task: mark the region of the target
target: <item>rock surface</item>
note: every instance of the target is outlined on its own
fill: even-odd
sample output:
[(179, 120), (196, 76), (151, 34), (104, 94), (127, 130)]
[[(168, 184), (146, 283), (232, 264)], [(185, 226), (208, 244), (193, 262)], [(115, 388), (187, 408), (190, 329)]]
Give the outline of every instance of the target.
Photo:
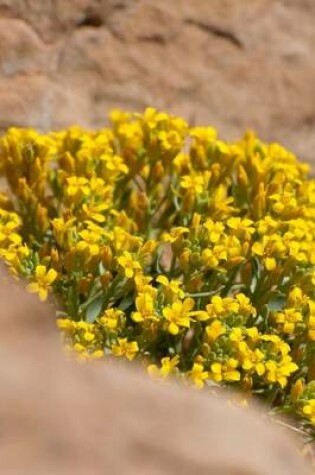
[(66, 357), (58, 344), (53, 324), (53, 318), (45, 306), (19, 288), (5, 283), (4, 274), (0, 269), (1, 334), (0, 338), (0, 473), (7, 475), (105, 475), (192, 475), (306, 475), (307, 470), (295, 447), (276, 426), (270, 426), (258, 411), (233, 407), (221, 397), (220, 401), (203, 393), (170, 385), (164, 386), (152, 381), (130, 365), (117, 366), (112, 363), (79, 364)]
[(315, 63), (314, 58), (315, 36), (315, 0), (199, 0), (71, 0), (0, 0), (0, 130), (12, 125), (31, 126), (43, 129), (58, 128), (74, 123), (90, 126), (102, 126), (110, 108), (118, 106), (138, 110), (150, 105), (183, 115), (193, 123), (211, 123), (219, 128), (224, 138), (235, 139), (247, 128), (254, 128), (266, 140), (282, 141), (304, 160), (315, 160)]

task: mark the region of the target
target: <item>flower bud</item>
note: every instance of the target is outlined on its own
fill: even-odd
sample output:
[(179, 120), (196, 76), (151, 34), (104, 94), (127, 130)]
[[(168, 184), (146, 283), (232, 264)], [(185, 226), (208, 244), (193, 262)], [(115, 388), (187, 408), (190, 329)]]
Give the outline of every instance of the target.
[(113, 277), (112, 273), (108, 271), (103, 274), (102, 274), (100, 278), (101, 280), (102, 286), (104, 290), (107, 290), (109, 283), (112, 281)]
[(107, 245), (106, 245), (102, 248), (101, 255), (101, 259), (104, 266), (107, 269), (111, 268), (113, 261), (113, 253), (111, 248)]

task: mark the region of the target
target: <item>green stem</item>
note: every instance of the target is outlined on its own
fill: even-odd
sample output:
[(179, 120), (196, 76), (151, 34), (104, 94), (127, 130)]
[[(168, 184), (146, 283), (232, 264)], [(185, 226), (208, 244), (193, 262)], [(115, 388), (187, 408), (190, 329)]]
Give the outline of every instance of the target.
[(80, 305), (80, 310), (84, 310), (92, 303), (100, 297), (104, 292), (104, 291), (102, 288), (100, 291), (93, 295), (93, 297), (92, 297), (85, 302)]
[(233, 285), (233, 282), (237, 275), (239, 271), (240, 267), (238, 264), (235, 269), (231, 271), (230, 277), (224, 286), (224, 290), (225, 289), (222, 293), (222, 297), (226, 297), (228, 294), (230, 290)]
[(169, 275), (172, 275), (173, 272), (176, 264), (176, 261), (177, 257), (173, 249), (172, 248), (173, 255), (172, 253), (172, 258), (169, 271)]
[(222, 286), (217, 289), (213, 291), (201, 292), (193, 293), (189, 293), (185, 294), (185, 297), (194, 297), (192, 298), (205, 297), (212, 296), (220, 292), (226, 286)]

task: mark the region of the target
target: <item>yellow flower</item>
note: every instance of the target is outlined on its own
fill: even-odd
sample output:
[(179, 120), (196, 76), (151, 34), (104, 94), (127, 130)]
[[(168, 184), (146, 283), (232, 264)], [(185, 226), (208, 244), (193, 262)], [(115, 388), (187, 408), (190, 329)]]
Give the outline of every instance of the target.
[(190, 312), (190, 315), (191, 319), (196, 320), (201, 322), (205, 322), (205, 321), (209, 320), (209, 316), (208, 312), (207, 312), (203, 310), (198, 310)]
[(140, 270), (141, 270), (141, 266), (140, 263), (133, 258), (132, 254), (127, 251), (125, 251), (117, 260), (119, 265), (122, 267), (123, 271), (125, 277), (129, 279), (133, 278), (135, 274), (135, 271)]
[(227, 298), (224, 299), (224, 303), (225, 311), (228, 313), (237, 313), (240, 311), (240, 307), (239, 302), (235, 299), (227, 297)]
[(102, 315), (100, 319), (100, 323), (110, 330), (116, 330), (120, 325), (121, 317), (122, 317), (124, 313), (122, 310), (115, 308), (111, 308), (106, 310), (105, 311), (103, 315)]
[(249, 327), (251, 328), (246, 328), (246, 333), (252, 341), (256, 343), (259, 339), (260, 337), (259, 332), (257, 327)]
[(220, 336), (226, 333), (226, 329), (224, 325), (223, 325), (221, 321), (216, 319), (217, 320), (212, 321), (211, 324), (206, 327), (205, 332), (206, 330), (207, 341), (211, 344), (217, 340)]
[(164, 131), (162, 131), (158, 133), (158, 140), (161, 147), (163, 151), (170, 151), (174, 150), (175, 151), (179, 150), (182, 144), (182, 140), (180, 134), (176, 131), (172, 131), (168, 132)]
[(309, 399), (305, 405), (304, 405), (302, 410), (307, 419), (308, 419), (312, 422), (311, 423), (315, 425), (315, 399)]
[(234, 343), (240, 343), (243, 339), (243, 332), (241, 328), (239, 327), (233, 327), (229, 335), (229, 339)]
[(95, 204), (90, 204), (84, 203), (82, 206), (82, 210), (84, 215), (84, 219), (93, 220), (97, 222), (98, 223), (103, 223), (106, 221), (106, 217), (104, 215), (104, 211), (105, 211), (109, 208), (109, 204), (105, 203)]
[(315, 341), (315, 315), (311, 315), (308, 320), (308, 336), (311, 341)]
[(265, 355), (261, 350), (257, 348), (254, 350), (250, 349), (246, 342), (239, 342), (239, 357), (241, 361), (241, 365), (243, 369), (247, 372), (256, 372), (258, 376), (262, 376), (265, 372), (266, 368), (264, 363)]
[(240, 381), (240, 372), (236, 369), (240, 363), (234, 358), (228, 358), (227, 362), (223, 364), (218, 362), (213, 363), (211, 366), (211, 373), (208, 374), (210, 378), (217, 382), (225, 381), (230, 382)]
[(157, 318), (155, 314), (155, 304), (157, 293), (156, 289), (149, 285), (145, 285), (142, 292), (139, 292), (135, 300), (135, 303), (137, 311), (132, 313), (131, 317), (136, 323), (141, 322), (147, 319), (156, 320)]
[(249, 298), (247, 297), (242, 293), (238, 293), (235, 297), (239, 305), (239, 309), (238, 310), (241, 314), (247, 317), (248, 316), (253, 315), (251, 316), (256, 316), (256, 309), (252, 306)]
[(59, 246), (63, 247), (67, 247), (72, 244), (70, 235), (71, 237), (73, 227), (76, 220), (75, 218), (72, 218), (66, 221), (62, 218), (56, 218), (51, 221), (51, 224), (54, 236)]
[(264, 264), (267, 271), (272, 271), (276, 269), (277, 265), (276, 259), (272, 257), (266, 257), (264, 260)]
[(100, 159), (102, 168), (102, 174), (103, 178), (112, 183), (115, 180), (122, 174), (124, 175), (128, 173), (129, 170), (126, 164), (124, 163), (123, 158), (117, 155), (113, 155), (108, 153), (104, 153), (106, 154), (101, 155)]
[(81, 343), (75, 343), (73, 347), (74, 351), (78, 353), (82, 353), (86, 351), (85, 345), (84, 347)]
[(130, 113), (128, 112), (123, 111), (119, 109), (112, 109), (109, 115), (110, 121), (115, 124), (121, 122), (127, 122), (130, 117)]
[(179, 287), (183, 284), (178, 280), (174, 279), (169, 280), (166, 276), (162, 275), (159, 275), (156, 279), (157, 282), (161, 284), (164, 288), (165, 294), (170, 297), (175, 296), (181, 298), (185, 297), (185, 292)]
[(277, 220), (273, 219), (270, 215), (266, 215), (263, 219), (259, 220), (256, 224), (257, 226), (257, 231), (259, 235), (263, 236), (270, 233), (274, 231), (278, 228), (279, 224)]
[(266, 378), (268, 382), (275, 383), (277, 382), (283, 389), (287, 385), (288, 377), (294, 372), (298, 370), (298, 366), (292, 362), (291, 356), (284, 356), (282, 360), (278, 363), (272, 360), (268, 360), (265, 364), (266, 370)]
[(211, 304), (207, 305), (207, 310), (210, 316), (214, 316), (223, 314), (225, 312), (225, 308), (223, 299), (219, 296), (213, 296), (211, 299)]
[(6, 240), (8, 240), (14, 244), (16, 245), (20, 245), (22, 243), (22, 239), (20, 235), (12, 231), (14, 231), (18, 226), (20, 224), (14, 221), (8, 221), (8, 222), (4, 224), (0, 224), (0, 243), (1, 243)]
[(91, 342), (95, 339), (95, 335), (89, 331), (86, 331), (83, 335), (84, 340), (88, 341), (86, 342)]
[(190, 129), (190, 131), (189, 135), (195, 139), (197, 141), (201, 143), (207, 144), (215, 141), (217, 137), (217, 130), (212, 127), (194, 127)]
[(0, 249), (0, 258), (7, 262), (9, 266), (10, 270), (14, 275), (18, 275), (23, 267), (23, 263), (31, 253), (30, 249), (26, 246), (17, 246), (14, 244), (10, 244), (7, 249)]
[[(202, 251), (201, 259), (202, 257), (202, 263), (207, 267), (205, 268), (213, 269), (217, 268), (219, 265), (219, 260), (218, 258), (213, 251), (213, 250), (207, 248)], [(223, 256), (226, 260), (227, 254)]]
[(301, 305), (307, 302), (307, 296), (304, 295), (301, 288), (296, 286), (290, 292), (288, 296), (288, 305), (297, 306)]
[(128, 342), (127, 338), (118, 338), (118, 342), (112, 346), (112, 354), (115, 356), (125, 356), (129, 361), (133, 360), (136, 355), (139, 351), (139, 347), (137, 342), (135, 341), (130, 341)]
[(146, 126), (150, 129), (155, 129), (158, 125), (160, 122), (164, 122), (168, 120), (169, 116), (166, 113), (158, 112), (155, 108), (151, 107), (147, 107), (144, 112), (143, 116), (139, 115), (143, 120)]
[(189, 233), (189, 229), (186, 227), (177, 227), (171, 229), (170, 233), (165, 233), (162, 235), (162, 239), (166, 242), (174, 243), (175, 241), (179, 240), (182, 236), (183, 235)]
[(97, 360), (103, 358), (104, 354), (104, 350), (99, 349), (94, 351), (89, 355), (90, 360)]
[(264, 334), (260, 336), (261, 340), (272, 343), (275, 351), (281, 353), (282, 356), (286, 356), (290, 353), (290, 348), (289, 344), (284, 341), (277, 335), (272, 335)]
[(56, 323), (58, 328), (64, 331), (72, 332), (74, 331), (76, 327), (75, 322), (68, 318), (59, 318)]
[(290, 393), (292, 401), (294, 402), (300, 397), (303, 392), (304, 388), (304, 380), (301, 378), (300, 378), (292, 385)]
[(67, 183), (66, 192), (68, 196), (76, 202), (80, 200), (81, 198), (90, 194), (90, 188), (88, 180), (84, 177), (81, 177), (73, 176), (68, 178), (67, 179)]
[(227, 316), (231, 314), (239, 314), (245, 316), (245, 317), (252, 314), (255, 314), (255, 309), (251, 305), (249, 299), (245, 295), (240, 293), (234, 298), (229, 297), (223, 298), (217, 295), (213, 296), (211, 299), (211, 303), (206, 306), (207, 311), (210, 317), (223, 316)]
[(284, 309), (284, 311), (282, 312), (278, 312), (274, 314), (274, 319), (276, 323), (281, 324), (282, 330), (284, 333), (289, 334), (293, 334), (295, 330), (296, 324), (300, 322), (303, 322), (303, 315), (298, 311), (293, 308), (287, 308), (289, 309)]
[(147, 369), (149, 374), (152, 376), (162, 377), (160, 378), (165, 379), (168, 377), (173, 374), (176, 374), (178, 364), (179, 364), (180, 359), (179, 355), (177, 355), (173, 357), (165, 357), (161, 359), (161, 367), (157, 367), (159, 366), (153, 364), (149, 365)]
[(254, 255), (263, 256), (264, 254), (264, 247), (263, 243), (256, 241), (252, 246), (252, 252)]
[(180, 327), (190, 328), (190, 312), (194, 306), (194, 301), (192, 298), (188, 298), (183, 301), (178, 301), (174, 302), (171, 306), (164, 307), (162, 312), (167, 322), (166, 328), (171, 334), (176, 335), (180, 332)]
[(211, 172), (205, 172), (201, 174), (189, 175), (183, 176), (181, 179), (181, 184), (180, 182), (181, 187), (190, 191), (197, 195), (199, 195), (205, 191), (206, 191), (210, 177), (211, 177)]
[(214, 244), (219, 243), (217, 242), (221, 239), (224, 232), (224, 225), (220, 222), (215, 222), (211, 219), (206, 219), (204, 223), (204, 228), (207, 230), (208, 236), (209, 241)]
[(47, 270), (46, 266), (42, 265), (38, 265), (35, 270), (35, 277), (36, 281), (28, 284), (27, 289), (32, 293), (38, 293), (39, 297), (41, 301), (45, 301), (47, 299), (48, 293), (52, 285), (56, 279), (58, 274), (57, 274), (56, 270), (52, 269)]
[(141, 272), (137, 272), (134, 277), (134, 281), (136, 288), (137, 292), (143, 292), (145, 287), (150, 284), (151, 280), (152, 282), (152, 277), (150, 276), (145, 275)]
[(79, 236), (83, 239), (77, 243), (77, 250), (80, 252), (84, 252), (86, 251), (89, 256), (95, 256), (99, 254), (100, 252), (100, 245), (101, 231), (96, 231), (95, 229), (91, 230), (85, 229), (79, 233)]
[(187, 372), (187, 377), (193, 382), (194, 386), (200, 389), (204, 387), (205, 383), (205, 380), (209, 378), (209, 374), (208, 372), (204, 370), (204, 366), (202, 364), (198, 363), (194, 363), (192, 368), (191, 370)]
[(227, 226), (232, 230), (235, 235), (246, 240), (250, 240), (251, 239), (251, 235), (255, 232), (255, 228), (252, 225), (254, 224), (252, 220), (246, 218), (242, 219), (239, 217), (232, 217), (227, 220)]

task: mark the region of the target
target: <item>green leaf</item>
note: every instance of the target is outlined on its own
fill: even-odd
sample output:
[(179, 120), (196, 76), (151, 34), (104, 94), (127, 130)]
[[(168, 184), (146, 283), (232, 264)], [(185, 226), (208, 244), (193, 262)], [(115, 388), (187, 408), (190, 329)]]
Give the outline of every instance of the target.
[(87, 307), (86, 314), (86, 321), (89, 323), (93, 323), (100, 314), (102, 310), (103, 299), (102, 295), (95, 300)]
[(134, 300), (134, 296), (133, 295), (129, 295), (125, 297), (124, 297), (120, 303), (118, 308), (124, 311), (126, 310), (133, 304)]
[(283, 310), (284, 307), (286, 302), (286, 296), (282, 294), (279, 292), (271, 292), (267, 304), (269, 311), (279, 311)]

